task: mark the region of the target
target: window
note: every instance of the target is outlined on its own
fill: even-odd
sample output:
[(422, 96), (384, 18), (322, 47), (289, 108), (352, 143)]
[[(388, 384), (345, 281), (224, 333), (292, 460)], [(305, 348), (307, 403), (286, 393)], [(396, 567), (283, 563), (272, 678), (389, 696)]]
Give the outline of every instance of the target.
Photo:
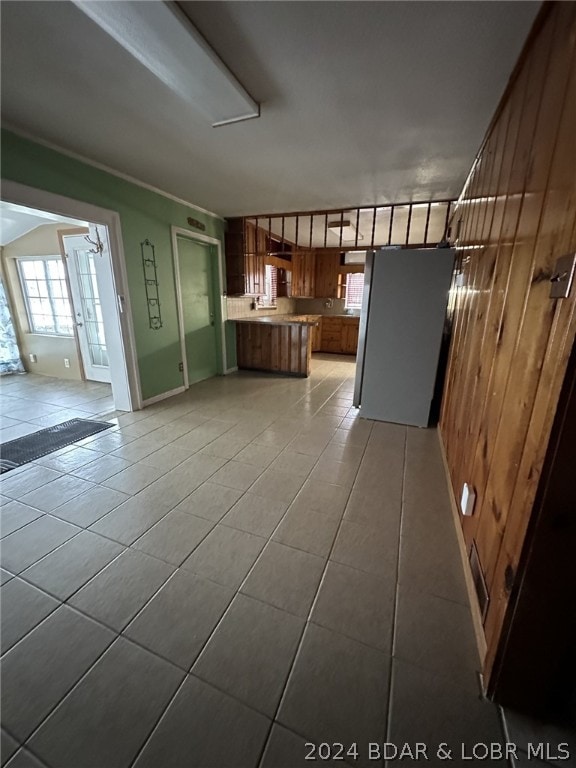
[(262, 299), (266, 307), (275, 307), (277, 303), (277, 269), (275, 266), (265, 265), (265, 295)]
[(18, 266), (20, 279), (27, 309), (31, 333), (73, 336), (73, 317), (66, 282), (64, 265), (60, 256), (33, 259), (18, 259)]
[(345, 309), (360, 309), (362, 304), (362, 300), (364, 284), (364, 273), (347, 273), (346, 280)]
[(344, 255), (344, 264), (349, 265), (355, 265), (359, 264), (364, 265), (366, 261), (366, 251), (354, 251), (350, 252), (346, 252)]

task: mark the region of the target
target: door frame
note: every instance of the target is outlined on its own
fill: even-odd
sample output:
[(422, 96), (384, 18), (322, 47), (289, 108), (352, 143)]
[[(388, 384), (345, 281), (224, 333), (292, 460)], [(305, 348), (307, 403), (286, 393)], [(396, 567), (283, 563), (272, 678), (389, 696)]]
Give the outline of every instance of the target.
[(116, 306), (116, 316), (122, 353), (123, 366), (121, 370), (111, 371), (112, 389), (116, 409), (130, 411), (142, 409), (142, 399), (140, 377), (137, 362), (135, 337), (122, 237), (120, 216), (118, 212), (61, 195), (7, 180), (2, 180), (2, 197), (8, 202), (74, 218), (107, 228), (109, 241), (112, 278), (117, 299)]
[[(82, 301), (82, 290), (78, 272), (79, 264), (73, 254), (68, 255), (65, 241), (72, 237), (83, 240), (84, 251), (89, 247), (84, 238), (90, 235), (90, 230), (77, 229), (77, 231), (67, 230), (58, 230), (58, 237), (61, 249), (61, 253), (66, 271), (70, 302), (74, 316), (74, 329), (80, 361), (80, 366), (86, 380), (106, 382), (108, 380), (95, 378), (93, 369), (88, 376), (88, 370), (93, 364), (90, 359), (89, 341), (86, 330), (80, 331), (77, 319), (79, 314), (83, 316), (83, 327), (86, 323)], [(107, 312), (103, 312), (104, 326), (108, 324)], [(106, 367), (109, 379), (111, 375), (110, 362)], [(97, 282), (99, 297), (101, 301), (100, 288)], [(104, 332), (106, 336), (106, 326)]]
[[(67, 234), (74, 235), (85, 235), (90, 233), (87, 227), (71, 227), (70, 229), (64, 230), (58, 230), (57, 234), (60, 249), (60, 253), (64, 268), (66, 279), (67, 288), (72, 306), (74, 312), (74, 307), (72, 299), (71, 283), (63, 240), (63, 236)], [(83, 380), (87, 380), (81, 348), (77, 328), (75, 323), (73, 328), (80, 372)]]
[(228, 372), (227, 359), (225, 325), (227, 317), (225, 298), (223, 288), (224, 283), (223, 276), (223, 262), (222, 245), (220, 240), (180, 227), (172, 226), (171, 231), (178, 318), (181, 354), (182, 355), (184, 390), (189, 389), (188, 364), (185, 340), (184, 310), (182, 297), (179, 255), (177, 238), (180, 236), (203, 245), (213, 246), (216, 250), (217, 269), (214, 273), (217, 281), (216, 287), (219, 299), (216, 306), (218, 323), (220, 327), (221, 351), (221, 359), (222, 375)]

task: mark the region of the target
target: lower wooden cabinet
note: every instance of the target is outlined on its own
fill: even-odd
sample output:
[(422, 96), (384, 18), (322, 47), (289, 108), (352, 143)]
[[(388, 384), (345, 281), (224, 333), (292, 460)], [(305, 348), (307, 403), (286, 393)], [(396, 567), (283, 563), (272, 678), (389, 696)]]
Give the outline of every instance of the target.
[(356, 354), (358, 344), (359, 326), (359, 317), (347, 317), (331, 316), (323, 315), (321, 322), (321, 331), (320, 348), (315, 351), (320, 351), (339, 354)]
[(336, 353), (341, 353), (342, 323), (343, 319), (339, 317), (335, 317), (323, 316), (322, 321), (321, 346), (321, 351)]
[(313, 352), (321, 351), (322, 345), (322, 321), (321, 318), (316, 326), (312, 326), (312, 335), (311, 348)]
[(359, 333), (359, 318), (343, 318), (342, 339), (342, 352), (346, 354), (356, 354), (358, 345)]

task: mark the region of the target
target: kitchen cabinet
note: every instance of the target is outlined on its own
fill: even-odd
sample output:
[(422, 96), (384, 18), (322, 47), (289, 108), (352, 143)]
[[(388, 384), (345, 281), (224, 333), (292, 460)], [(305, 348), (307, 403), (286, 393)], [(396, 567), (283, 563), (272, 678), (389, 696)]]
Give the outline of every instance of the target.
[(237, 351), (237, 362), (240, 369), (262, 370), (304, 377), (310, 376), (310, 365), (312, 332), (317, 320), (299, 316), (286, 319), (281, 316), (277, 318), (240, 319), (236, 321)]
[(277, 297), (291, 297), (291, 286), (292, 274), (291, 270), (283, 267), (277, 267)]
[(347, 354), (356, 354), (358, 345), (359, 331), (359, 318), (355, 317), (350, 318), (343, 318), (342, 337), (342, 353)]
[(238, 295), (258, 296), (265, 294), (265, 270), (264, 255), (267, 249), (266, 234), (261, 228), (257, 229), (254, 225), (238, 218), (229, 220), (225, 240), (226, 270), (227, 294), (231, 296)]
[(295, 298), (315, 298), (315, 264), (316, 256), (315, 251), (296, 250), (292, 252), (292, 273), (291, 296)]
[(359, 317), (353, 317), (331, 316), (325, 315), (322, 318), (321, 344), (320, 351), (341, 354), (356, 354), (358, 344), (359, 326)]
[(315, 282), (314, 295), (318, 298), (339, 298), (339, 276), (341, 256), (340, 251), (334, 252), (320, 250), (316, 252), (315, 263)]
[(339, 317), (323, 316), (322, 320), (321, 343), (321, 351), (336, 353), (340, 353), (341, 349), (342, 325), (343, 318)]
[(316, 352), (321, 350), (322, 346), (322, 317), (313, 328), (312, 326), (312, 341), (311, 343), (312, 347), (312, 352)]

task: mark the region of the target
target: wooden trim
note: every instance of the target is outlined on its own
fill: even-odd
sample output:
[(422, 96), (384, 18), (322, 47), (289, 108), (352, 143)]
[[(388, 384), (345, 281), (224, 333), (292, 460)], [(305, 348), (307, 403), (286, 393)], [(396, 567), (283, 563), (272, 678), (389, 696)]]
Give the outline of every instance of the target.
[[(443, 199), (434, 200), (414, 200), (405, 202), (385, 203), (374, 205), (347, 206), (334, 209), (321, 209), (309, 211), (298, 211), (267, 213), (262, 213), (241, 217), (247, 219), (280, 218), (284, 218), (300, 216), (307, 216), (341, 214), (349, 211), (354, 212), (358, 210), (369, 210), (373, 208), (384, 208), (407, 207), (415, 205), (426, 205), (430, 203), (440, 204), (445, 203), (449, 204), (455, 202), (454, 198)], [(411, 245), (412, 248), (416, 247)]]
[(483, 627), (482, 617), (476, 594), (476, 590), (470, 568), (468, 554), (461, 524), (461, 515), (458, 503), (455, 497), (450, 475), (447, 457), (441, 433), (438, 428), (437, 434), (444, 467), (445, 475), (449, 493), (450, 503), (466, 585), (476, 641), (481, 663), (483, 666), (487, 651), (487, 645)]

